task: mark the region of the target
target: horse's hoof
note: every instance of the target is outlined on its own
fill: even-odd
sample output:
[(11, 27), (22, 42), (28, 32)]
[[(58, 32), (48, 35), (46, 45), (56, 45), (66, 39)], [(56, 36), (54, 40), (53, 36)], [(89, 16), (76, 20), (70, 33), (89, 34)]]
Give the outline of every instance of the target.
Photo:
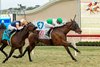
[(22, 56), (21, 55), (17, 56), (13, 55), (14, 58), (22, 58)]
[(5, 63), (5, 61), (1, 62), (4, 63)]
[(11, 57), (15, 58), (19, 58), (17, 56), (14, 55)]
[(75, 62), (78, 62), (76, 61), (78, 60), (74, 59)]
[(81, 54), (80, 50), (78, 53)]
[(32, 62), (32, 60), (29, 61)]
[(76, 62), (78, 61), (74, 58), (71, 60), (74, 60)]

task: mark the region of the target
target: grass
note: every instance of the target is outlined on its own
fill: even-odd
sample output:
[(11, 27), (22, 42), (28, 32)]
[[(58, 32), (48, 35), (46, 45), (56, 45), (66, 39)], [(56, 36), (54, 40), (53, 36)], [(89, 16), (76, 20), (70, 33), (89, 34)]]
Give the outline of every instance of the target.
[[(70, 57), (63, 47), (56, 47), (48, 46), (50, 47), (44, 46), (37, 46), (34, 51), (35, 52), (33, 56), (33, 54), (31, 54), (33, 61), (34, 62), (29, 62), (27, 53), (23, 58), (17, 59), (16, 59), (12, 57), (4, 64), (2, 64), (2, 60), (3, 61), (5, 57), (0, 51), (0, 67), (100, 67), (100, 47), (93, 47), (95, 46), (91, 47), (87, 47), (81, 46), (83, 47), (78, 47), (78, 48), (81, 52), (81, 54), (77, 54), (79, 55), (75, 57), (78, 61), (79, 62), (74, 62), (73, 59), (72, 61)], [(5, 48), (5, 51), (9, 53), (10, 47), (6, 47), (8, 48)], [(16, 50), (14, 54), (19, 54), (17, 50)], [(74, 55), (74, 51), (71, 49), (72, 54)]]

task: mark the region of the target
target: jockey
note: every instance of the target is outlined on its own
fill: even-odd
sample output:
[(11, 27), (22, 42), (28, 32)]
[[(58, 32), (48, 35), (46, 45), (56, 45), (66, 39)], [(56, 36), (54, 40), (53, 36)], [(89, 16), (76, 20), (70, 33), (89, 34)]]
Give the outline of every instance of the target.
[(9, 35), (15, 31), (17, 30), (21, 30), (28, 22), (24, 19), (19, 20), (21, 21), (16, 21), (12, 22), (8, 27), (8, 30), (12, 31), (10, 32)]
[(88, 5), (88, 7), (91, 7), (92, 6), (92, 2), (91, 1)]
[(63, 22), (62, 18), (53, 19), (49, 18), (48, 20), (47, 18), (47, 23), (45, 25), (46, 28), (50, 28), (46, 35), (49, 36), (50, 32), (54, 27), (58, 27), (63, 25), (63, 23), (61, 22)]

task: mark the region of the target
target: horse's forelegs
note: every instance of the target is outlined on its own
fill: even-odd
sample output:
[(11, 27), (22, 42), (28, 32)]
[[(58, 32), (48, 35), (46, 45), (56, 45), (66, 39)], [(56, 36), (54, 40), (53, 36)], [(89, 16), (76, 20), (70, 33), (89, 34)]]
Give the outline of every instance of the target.
[(65, 41), (63, 41), (63, 43), (68, 44), (69, 47), (74, 49), (74, 50), (79, 53), (81, 52), (70, 43), (68, 43)]
[(68, 47), (69, 45), (70, 44), (65, 41), (63, 40), (62, 39), (63, 45), (70, 56), (71, 56), (72, 60), (77, 61), (71, 53)]
[(12, 56), (15, 58), (19, 58), (22, 54), (22, 47), (20, 48), (19, 49), (20, 54), (18, 56), (14, 55)]
[(28, 46), (23, 53), (16, 58), (20, 58), (23, 57), (28, 50)]
[(66, 46), (64, 46), (69, 55), (71, 56), (72, 60), (77, 61), (73, 56), (70, 51), (68, 47)]
[(1, 63), (5, 63), (12, 55), (15, 49), (13, 48), (12, 47), (8, 57), (6, 57), (6, 59)]
[(80, 51), (76, 48), (75, 48), (70, 42), (68, 46), (72, 48), (77, 52), (80, 53)]
[(31, 51), (36, 47), (34, 46), (27, 46), (25, 50), (22, 55), (21, 55), (16, 58), (20, 58), (23, 57), (26, 53), (28, 50), (29, 61), (32, 62), (31, 55), (30, 56)]
[(14, 58), (21, 58), (23, 49), (24, 44), (25, 46), (25, 40), (22, 44), (23, 46), (19, 48), (19, 53), (21, 54), (17, 55), (19, 56), (13, 55)]

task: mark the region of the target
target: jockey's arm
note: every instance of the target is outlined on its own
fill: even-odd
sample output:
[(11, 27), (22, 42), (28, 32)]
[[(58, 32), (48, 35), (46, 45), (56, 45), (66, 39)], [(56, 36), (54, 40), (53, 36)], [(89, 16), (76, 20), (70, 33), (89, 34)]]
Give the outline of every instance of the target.
[(19, 26), (19, 23), (16, 23), (16, 28), (19, 30), (23, 28), (23, 26)]
[(45, 23), (45, 27), (48, 28), (54, 28), (55, 26), (54, 25)]

